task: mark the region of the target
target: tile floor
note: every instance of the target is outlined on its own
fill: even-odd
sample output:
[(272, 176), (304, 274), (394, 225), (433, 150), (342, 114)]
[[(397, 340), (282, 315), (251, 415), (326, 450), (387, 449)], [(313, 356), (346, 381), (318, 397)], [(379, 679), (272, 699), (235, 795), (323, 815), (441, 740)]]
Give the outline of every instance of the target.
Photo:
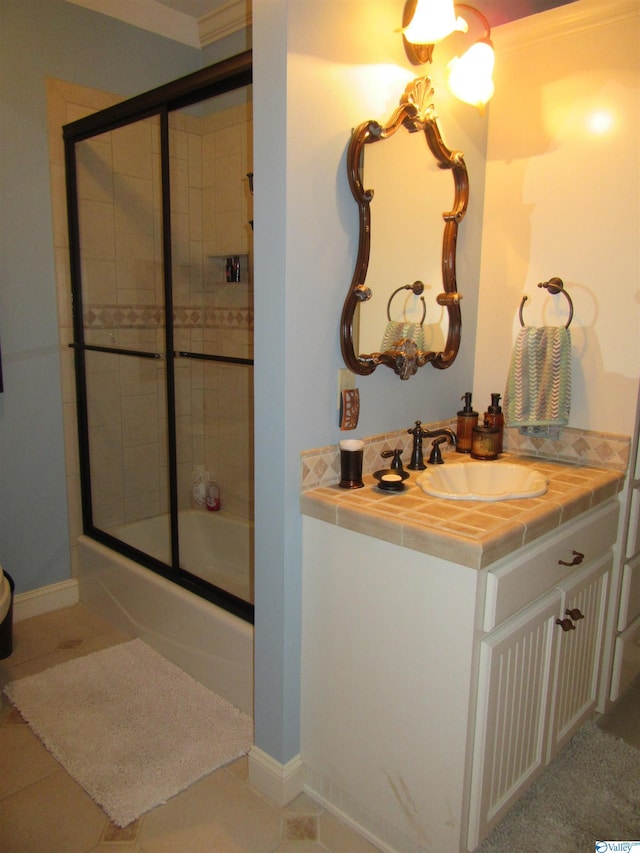
[[(289, 851), (297, 853), (374, 853), (375, 848), (304, 794), (283, 810), (277, 809), (247, 784), (247, 758), (206, 776), (163, 806), (156, 808), (125, 829), (118, 829), (43, 747), (13, 708), (2, 698), (0, 709), (0, 850), (4, 853), (128, 853), (133, 850), (154, 853), (262, 853)], [(127, 639), (80, 605), (18, 622), (14, 628), (14, 651), (10, 658), (0, 661), (0, 688), (10, 681)], [(609, 715), (600, 719), (600, 726), (640, 748), (640, 678)]]
[[(0, 708), (0, 852), (5, 853), (128, 853), (133, 850), (148, 853), (267, 853), (285, 851), (300, 853), (375, 853), (375, 848), (304, 794), (280, 811), (249, 786), (246, 757), (205, 777), (161, 807), (157, 807), (123, 830), (117, 827), (45, 749), (4, 696)], [(128, 639), (80, 605), (15, 623), (13, 655), (0, 662), (0, 689), (8, 682)]]

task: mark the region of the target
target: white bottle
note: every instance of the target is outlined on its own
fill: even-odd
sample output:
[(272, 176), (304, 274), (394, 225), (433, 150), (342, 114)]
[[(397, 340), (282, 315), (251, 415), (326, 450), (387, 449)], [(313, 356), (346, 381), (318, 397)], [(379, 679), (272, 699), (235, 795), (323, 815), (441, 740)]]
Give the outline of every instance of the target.
[(194, 466), (193, 472), (192, 487), (192, 507), (195, 509), (203, 509), (206, 503), (207, 481), (206, 472), (203, 465)]

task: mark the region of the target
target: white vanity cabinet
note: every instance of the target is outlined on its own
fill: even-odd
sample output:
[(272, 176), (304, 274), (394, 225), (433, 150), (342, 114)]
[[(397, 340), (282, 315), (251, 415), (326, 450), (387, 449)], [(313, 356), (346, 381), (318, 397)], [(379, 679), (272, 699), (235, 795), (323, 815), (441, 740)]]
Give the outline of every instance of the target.
[(473, 850), (595, 708), (600, 684), (605, 632), (614, 632), (607, 605), (619, 506), (614, 497), (482, 570), (474, 569), (430, 555), (305, 516), (303, 538), (302, 755), (308, 792), (350, 821), (384, 849), (410, 851), (436, 850)]
[[(610, 577), (613, 561), (610, 537), (598, 545), (599, 555), (537, 600), (482, 639), (480, 645), (468, 846), (471, 851), (476, 847), (595, 708), (598, 692)], [(615, 538), (615, 515), (608, 513), (601, 521), (608, 521)]]

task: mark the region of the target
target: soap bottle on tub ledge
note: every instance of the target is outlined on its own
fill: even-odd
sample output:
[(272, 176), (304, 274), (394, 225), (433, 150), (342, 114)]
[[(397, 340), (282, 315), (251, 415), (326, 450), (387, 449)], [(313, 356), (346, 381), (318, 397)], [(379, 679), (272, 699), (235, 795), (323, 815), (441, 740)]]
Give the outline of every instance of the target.
[(209, 478), (204, 465), (196, 465), (193, 470), (192, 483), (192, 508), (197, 509), (204, 509), (206, 504), (207, 486)]
[(207, 487), (206, 502), (206, 507), (208, 511), (219, 511), (221, 507), (220, 494), (220, 489), (218, 484), (214, 479), (210, 479)]

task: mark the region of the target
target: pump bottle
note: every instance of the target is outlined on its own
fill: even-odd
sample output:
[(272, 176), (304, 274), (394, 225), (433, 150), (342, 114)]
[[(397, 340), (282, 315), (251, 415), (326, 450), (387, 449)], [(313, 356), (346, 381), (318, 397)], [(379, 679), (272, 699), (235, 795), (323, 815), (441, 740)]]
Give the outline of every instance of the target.
[(484, 416), (484, 423), (490, 427), (498, 429), (497, 448), (497, 453), (502, 453), (503, 447), (504, 415), (499, 404), (501, 395), (498, 393), (491, 393), (491, 404), (488, 408)]
[(464, 401), (464, 408), (457, 412), (457, 425), (456, 434), (457, 440), (456, 451), (462, 453), (470, 453), (472, 448), (473, 428), (477, 425), (478, 419), (478, 412), (474, 411), (472, 407), (472, 396), (471, 392), (466, 392), (462, 398)]

